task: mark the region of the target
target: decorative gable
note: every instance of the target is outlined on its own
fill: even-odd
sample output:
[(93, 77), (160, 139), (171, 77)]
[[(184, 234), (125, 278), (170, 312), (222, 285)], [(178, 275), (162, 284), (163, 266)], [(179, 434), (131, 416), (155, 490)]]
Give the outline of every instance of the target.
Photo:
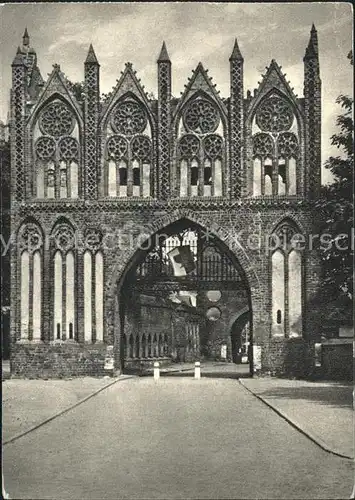
[(266, 95), (270, 94), (274, 91), (279, 94), (281, 93), (289, 99), (294, 105), (301, 115), (302, 114), (302, 110), (297, 98), (285, 76), (281, 71), (281, 68), (273, 58), (266, 72), (254, 96), (251, 100), (248, 112), (248, 116), (253, 116), (255, 110), (258, 106), (260, 102)]
[(38, 100), (32, 110), (30, 115), (29, 122), (33, 121), (33, 120), (36, 115), (38, 110), (42, 107), (44, 103), (48, 101), (54, 96), (62, 96), (72, 107), (76, 112), (81, 123), (83, 119), (83, 114), (80, 106), (71, 92), (68, 87), (66, 79), (63, 73), (62, 73), (58, 64), (54, 64), (52, 72), (49, 77), (42, 91), (39, 95)]
[(132, 94), (140, 100), (145, 106), (153, 123), (155, 121), (150, 109), (150, 103), (147, 95), (144, 90), (144, 86), (140, 83), (140, 79), (138, 79), (131, 63), (127, 62), (121, 76), (113, 90), (106, 104), (103, 105), (101, 120), (101, 123), (105, 123), (106, 119), (119, 99), (128, 94)]
[(194, 71), (192, 77), (188, 80), (188, 84), (185, 86), (185, 90), (182, 95), (179, 103), (175, 111), (174, 116), (178, 116), (181, 110), (184, 106), (194, 95), (204, 93), (208, 95), (214, 99), (219, 107), (223, 115), (227, 117), (227, 111), (226, 107), (219, 94), (219, 91), (216, 90), (216, 85), (212, 83), (212, 79), (207, 75), (208, 70), (205, 70), (201, 62), (199, 63)]

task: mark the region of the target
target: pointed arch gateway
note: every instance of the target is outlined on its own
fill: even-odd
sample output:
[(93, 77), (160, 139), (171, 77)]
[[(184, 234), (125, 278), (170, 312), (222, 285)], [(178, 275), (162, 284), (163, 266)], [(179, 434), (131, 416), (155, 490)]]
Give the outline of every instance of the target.
[[(235, 252), (215, 234), (207, 230), (198, 223), (186, 218), (182, 218), (152, 233), (130, 257), (116, 284), (116, 298), (114, 338), (116, 355), (116, 366), (126, 371), (135, 370), (150, 366), (157, 359), (163, 364), (170, 364), (174, 362), (191, 362), (202, 359), (213, 361), (233, 361), (230, 328), (231, 319), (241, 310), (250, 310), (250, 347), (252, 347), (252, 315), (249, 268), (246, 273), (242, 266), (243, 254), (239, 251)], [(252, 357), (250, 348), (248, 361), (250, 373), (252, 373)]]

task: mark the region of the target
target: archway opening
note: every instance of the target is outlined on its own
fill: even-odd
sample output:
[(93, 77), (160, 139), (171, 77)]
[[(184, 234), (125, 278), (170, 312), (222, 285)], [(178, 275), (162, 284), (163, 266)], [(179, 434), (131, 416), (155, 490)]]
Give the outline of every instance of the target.
[[(142, 243), (136, 252), (118, 286), (119, 320), (118, 338), (114, 340), (119, 343), (121, 369), (125, 372), (141, 371), (152, 366), (155, 361), (159, 361), (161, 366), (177, 363), (191, 363), (195, 361), (233, 363), (233, 350), (230, 323), (239, 311), (248, 310), (248, 342), (252, 347), (252, 321), (250, 292), (246, 276), (235, 256), (216, 235), (197, 224), (186, 219), (182, 219), (159, 231)], [(249, 372), (252, 373), (252, 358), (248, 356)]]
[(240, 314), (234, 322), (231, 328), (231, 339), (232, 359), (234, 364), (240, 364), (249, 363), (249, 359), (251, 355), (250, 322), (250, 314), (249, 310), (245, 312)]

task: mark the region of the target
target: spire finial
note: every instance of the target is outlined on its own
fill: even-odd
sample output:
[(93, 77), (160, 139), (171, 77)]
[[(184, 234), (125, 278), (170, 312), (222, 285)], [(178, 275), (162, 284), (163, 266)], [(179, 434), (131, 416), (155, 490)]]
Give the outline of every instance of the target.
[(160, 54), (157, 61), (158, 63), (161, 62), (171, 62), (168, 54), (165, 42), (164, 40), (163, 42)]
[(90, 44), (87, 56), (85, 62), (85, 64), (89, 63), (90, 64), (98, 64), (98, 61), (92, 45), (91, 42)]
[(229, 60), (231, 61), (234, 60), (238, 60), (243, 61), (243, 58), (239, 48), (237, 38), (235, 38), (235, 41), (233, 50)]
[(30, 39), (29, 41), (29, 36), (28, 31), (26, 26), (23, 37), (23, 46), (28, 47), (29, 45)]
[(317, 31), (315, 27), (314, 22), (311, 29), (309, 42), (306, 51), (305, 57), (307, 58), (318, 57), (318, 38)]

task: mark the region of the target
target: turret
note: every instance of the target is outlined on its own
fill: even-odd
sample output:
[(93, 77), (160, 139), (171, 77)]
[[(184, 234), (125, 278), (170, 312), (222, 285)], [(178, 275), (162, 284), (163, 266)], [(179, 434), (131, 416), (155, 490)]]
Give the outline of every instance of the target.
[(310, 38), (304, 57), (304, 94), (306, 129), (306, 162), (305, 167), (306, 171), (305, 180), (305, 194), (315, 199), (318, 196), (321, 184), (321, 85), (318, 50), (318, 37), (316, 29), (313, 23), (311, 31)]
[(232, 199), (240, 198), (243, 188), (242, 184), (244, 164), (243, 157), (244, 124), (243, 111), (243, 65), (244, 61), (236, 39), (232, 53), (230, 57), (230, 106), (229, 110), (230, 128), (230, 135), (229, 139), (230, 145), (230, 195)]
[(25, 60), (19, 46), (12, 64), (12, 78), (11, 101), (11, 147), (12, 155), (11, 162), (12, 166), (11, 173), (11, 189), (14, 201), (24, 201), (26, 197), (25, 188), (25, 173), (24, 169), (25, 161), (24, 130), (25, 124), (26, 102), (26, 76), (27, 74)]
[(171, 62), (164, 42), (157, 62), (158, 66), (158, 163), (159, 167), (158, 176), (158, 195), (163, 199), (167, 199), (171, 193), (170, 168), (171, 157), (170, 140), (170, 121), (171, 112), (170, 108), (171, 98)]
[(85, 150), (84, 159), (85, 157), (85, 197), (89, 199), (93, 199), (97, 198), (97, 190), (99, 182), (98, 175), (98, 127), (100, 99), (99, 81), (100, 75), (100, 66), (96, 57), (92, 44), (90, 45), (85, 63), (85, 93), (84, 116)]

